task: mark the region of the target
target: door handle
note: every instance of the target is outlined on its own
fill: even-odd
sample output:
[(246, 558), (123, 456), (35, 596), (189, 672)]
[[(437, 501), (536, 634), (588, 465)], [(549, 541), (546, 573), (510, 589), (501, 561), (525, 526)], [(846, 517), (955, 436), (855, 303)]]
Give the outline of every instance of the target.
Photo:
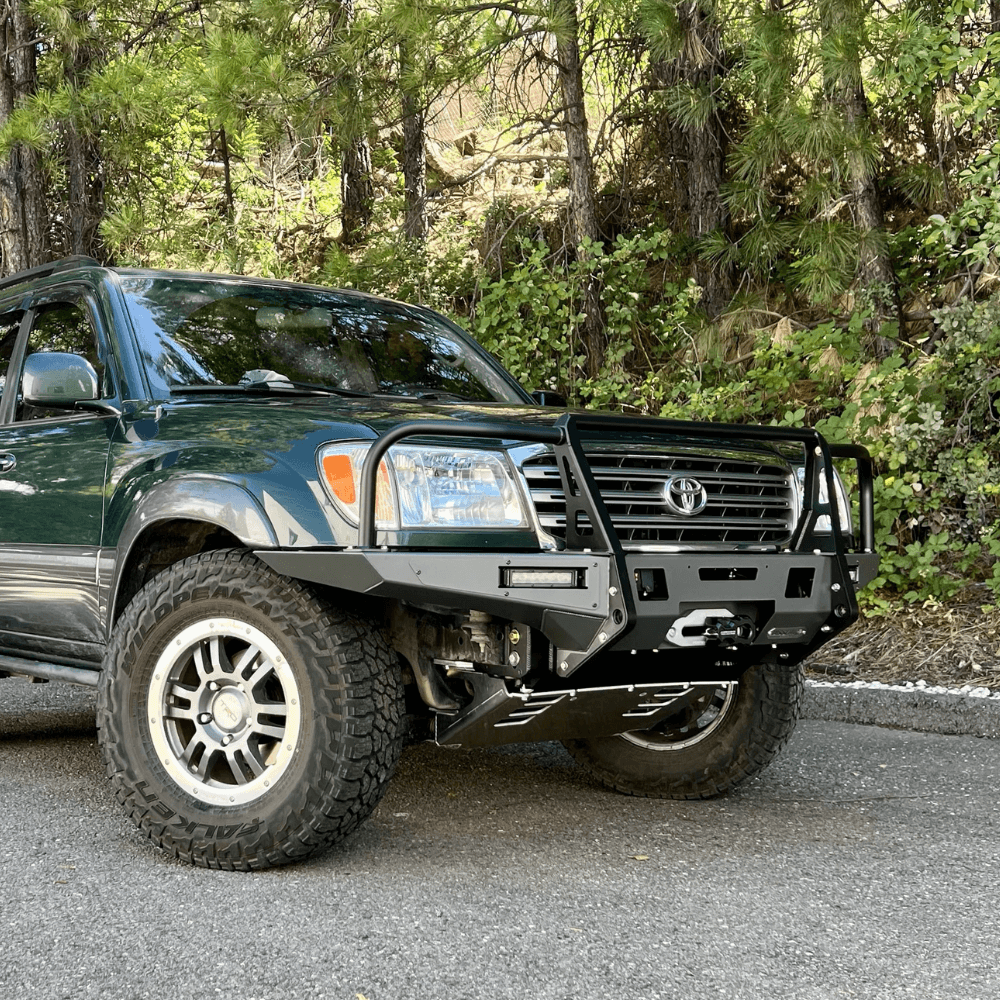
[(16, 457), (11, 453), (0, 453), (0, 473), (5, 473), (13, 470), (16, 465)]

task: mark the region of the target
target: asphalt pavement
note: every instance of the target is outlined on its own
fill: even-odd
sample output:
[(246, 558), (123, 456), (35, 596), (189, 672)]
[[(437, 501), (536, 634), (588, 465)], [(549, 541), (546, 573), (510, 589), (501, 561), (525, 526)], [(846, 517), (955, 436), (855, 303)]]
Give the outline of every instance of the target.
[(14, 1000), (171, 998), (250, 1000), (473, 1000), (587, 1000), (591, 998), (949, 998), (993, 1000), (999, 995), (996, 901), (1000, 856), (996, 801), (1000, 778), (1000, 740), (805, 719), (780, 757), (760, 778), (723, 799), (694, 803), (633, 799), (596, 786), (556, 743), (474, 751), (411, 746), (374, 817), (346, 844), (302, 865), (251, 875), (203, 871), (175, 862), (142, 840), (120, 813), (102, 771), (96, 740), (93, 691), (64, 685), (31, 685), (16, 677), (0, 683), (0, 996)]

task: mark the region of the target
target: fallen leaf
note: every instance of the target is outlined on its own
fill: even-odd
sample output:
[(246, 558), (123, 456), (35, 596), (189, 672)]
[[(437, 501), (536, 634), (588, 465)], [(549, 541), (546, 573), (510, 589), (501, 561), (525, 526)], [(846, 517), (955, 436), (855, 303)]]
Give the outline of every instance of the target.
[(633, 855), (631, 856), (634, 860), (641, 861), (649, 860), (649, 855)]

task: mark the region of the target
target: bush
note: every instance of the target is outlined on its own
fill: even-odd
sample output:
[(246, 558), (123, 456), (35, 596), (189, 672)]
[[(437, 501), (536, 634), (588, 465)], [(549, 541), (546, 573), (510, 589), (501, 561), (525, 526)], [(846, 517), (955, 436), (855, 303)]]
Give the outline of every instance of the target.
[[(634, 372), (662, 367), (669, 357), (688, 346), (690, 331), (698, 325), (694, 310), (701, 290), (692, 282), (673, 277), (671, 262), (674, 238), (668, 232), (653, 230), (628, 238), (620, 235), (607, 251), (597, 244), (586, 244), (568, 265), (553, 256), (544, 242), (521, 243), (522, 260), (500, 277), (483, 285), (470, 322), (474, 334), (525, 386), (557, 390), (575, 403), (601, 407), (641, 407)], [(596, 282), (601, 290), (605, 347), (596, 377), (589, 377), (581, 332), (588, 284)]]

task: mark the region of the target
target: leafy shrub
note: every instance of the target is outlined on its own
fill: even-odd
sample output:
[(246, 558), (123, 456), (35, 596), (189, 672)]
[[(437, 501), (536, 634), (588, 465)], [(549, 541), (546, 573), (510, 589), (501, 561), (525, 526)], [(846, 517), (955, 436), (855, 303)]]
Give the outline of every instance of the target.
[[(472, 331), (525, 386), (558, 390), (575, 402), (600, 407), (637, 405), (634, 372), (662, 366), (670, 355), (687, 344), (691, 329), (697, 325), (694, 311), (700, 292), (696, 284), (671, 279), (672, 235), (664, 231), (653, 230), (628, 238), (620, 235), (608, 250), (597, 244), (586, 244), (568, 265), (554, 258), (545, 242), (522, 243), (523, 260), (482, 287), (471, 318)], [(588, 284), (595, 282), (601, 287), (605, 348), (596, 377), (589, 377), (581, 332)]]

